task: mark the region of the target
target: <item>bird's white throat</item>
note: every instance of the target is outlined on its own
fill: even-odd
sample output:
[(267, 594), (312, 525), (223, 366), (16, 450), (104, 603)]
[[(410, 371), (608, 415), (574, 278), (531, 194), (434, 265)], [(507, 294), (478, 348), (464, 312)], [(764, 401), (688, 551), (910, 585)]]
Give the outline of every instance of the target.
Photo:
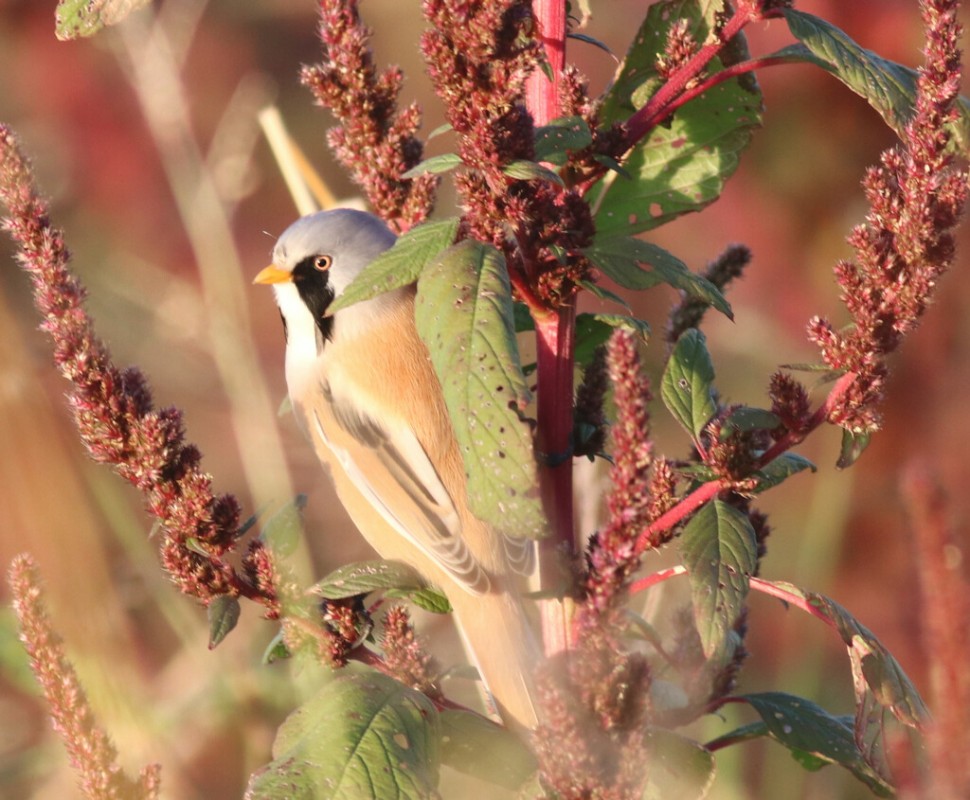
[[(309, 309), (300, 296), (295, 285), (291, 283), (280, 283), (273, 286), (277, 304), (286, 322), (287, 338), (285, 357), (285, 375), (290, 396), (298, 394), (301, 388), (318, 372), (322, 359), (326, 358), (326, 343), (322, 341), (318, 328)], [(335, 312), (332, 333), (333, 342), (344, 341), (355, 338), (371, 329), (399, 299), (399, 295), (406, 290), (399, 289)]]

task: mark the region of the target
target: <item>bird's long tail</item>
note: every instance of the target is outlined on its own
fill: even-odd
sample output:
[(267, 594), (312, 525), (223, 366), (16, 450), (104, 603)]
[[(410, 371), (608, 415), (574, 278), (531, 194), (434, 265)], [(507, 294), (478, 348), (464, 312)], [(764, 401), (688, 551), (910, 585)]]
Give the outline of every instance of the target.
[(471, 655), (504, 723), (520, 735), (536, 728), (538, 720), (533, 677), (540, 659), (538, 643), (527, 618), (520, 597), (507, 590), (497, 590), (493, 587), (493, 591), (477, 596), (462, 592), (453, 592), (451, 598), (462, 637)]

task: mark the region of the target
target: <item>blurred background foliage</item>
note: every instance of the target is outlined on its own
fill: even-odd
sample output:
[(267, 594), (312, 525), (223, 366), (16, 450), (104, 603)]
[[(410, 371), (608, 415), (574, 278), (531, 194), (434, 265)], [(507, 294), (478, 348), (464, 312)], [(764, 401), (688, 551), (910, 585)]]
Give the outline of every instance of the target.
[[(370, 557), (289, 418), (275, 413), (285, 393), (282, 330), (270, 294), (248, 284), (296, 213), (256, 125), (257, 109), (274, 101), (298, 141), (340, 198), (355, 195), (323, 142), (329, 120), (297, 82), (298, 66), (319, 59), (315, 9), (311, 0), (237, 1), (165, 0), (90, 40), (61, 43), (54, 38), (54, 2), (0, 0), (0, 117), (18, 131), (74, 253), (76, 270), (90, 290), (89, 306), (119, 365), (138, 363), (150, 378), (158, 403), (185, 409), (189, 438), (200, 446), (218, 491), (234, 491), (249, 510), (273, 510), (297, 492), (306, 492), (309, 569), (318, 576), (347, 561)], [(175, 799), (240, 797), (249, 772), (267, 761), (274, 730), (297, 701), (298, 683), (286, 665), (262, 666), (261, 653), (275, 631), (247, 607), (239, 631), (209, 653), (204, 612), (170, 586), (161, 571), (139, 498), (110, 473), (89, 463), (76, 439), (23, 274), (14, 266), (8, 240), (0, 238), (0, 562), (28, 549), (40, 563), (54, 617), (100, 717), (132, 772), (148, 761), (162, 762), (164, 795)], [(745, 278), (729, 295), (737, 317), (733, 324), (713, 314), (705, 324), (723, 396), (730, 401), (764, 405), (767, 379), (777, 364), (815, 360), (803, 330), (812, 313), (840, 316), (831, 266), (849, 253), (843, 237), (866, 214), (858, 179), (894, 137), (873, 111), (830, 77), (808, 65), (763, 71), (766, 121), (718, 204), (658, 230), (653, 238), (697, 269), (732, 242), (745, 242), (755, 254)], [(762, 574), (827, 593), (853, 612), (882, 639), (921, 688), (926, 688), (911, 540), (897, 485), (902, 466), (918, 455), (933, 464), (950, 493), (954, 522), (966, 538), (969, 494), (970, 300), (970, 238), (964, 225), (958, 262), (922, 326), (895, 358), (883, 431), (850, 472), (835, 472), (839, 434), (823, 429), (800, 450), (821, 468), (791, 480), (759, 501), (774, 526)], [(764, 597), (752, 598), (748, 662), (740, 688), (801, 693), (839, 714), (853, 711), (849, 669), (842, 646), (823, 626)], [(77, 791), (18, 646), (10, 613), (0, 615), (0, 798), (66, 798)], [(854, 798), (868, 793), (837, 767), (805, 774), (779, 746), (761, 742), (720, 752), (713, 798)], [(803, 0), (797, 7), (824, 17), (885, 57), (915, 66), (922, 40), (915, 0)], [(424, 24), (417, 1), (365, 0), (361, 11), (373, 29), (377, 64), (400, 63), (407, 75), (405, 97), (423, 104), (426, 133), (443, 122), (416, 45)], [(622, 57), (647, 5), (643, 0), (599, 0), (587, 31)], [(574, 40), (568, 54), (599, 92), (610, 80), (616, 61), (600, 49)], [(661, 332), (672, 295), (662, 287), (637, 301), (637, 312)], [(767, 53), (789, 42), (783, 22), (750, 30), (752, 53)], [(675, 425), (659, 411), (654, 423), (661, 449), (675, 458), (687, 445)], [(158, 13), (168, 33), (168, 52), (151, 38), (150, 15)], [(594, 498), (599, 476), (583, 465), (577, 491)], [(659, 337), (645, 355), (656, 379), (665, 355)], [(733, 715), (692, 733), (705, 739), (730, 729)], [(595, 503), (584, 501), (584, 529), (595, 525)], [(428, 154), (448, 151), (448, 136), (432, 140)], [(438, 213), (448, 213), (452, 194), (444, 187)]]

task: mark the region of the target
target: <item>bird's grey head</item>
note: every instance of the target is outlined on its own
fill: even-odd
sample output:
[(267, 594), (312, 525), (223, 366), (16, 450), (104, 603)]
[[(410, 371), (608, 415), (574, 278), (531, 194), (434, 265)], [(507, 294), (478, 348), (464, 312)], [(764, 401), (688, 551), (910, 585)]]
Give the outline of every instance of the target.
[[(324, 277), (335, 296), (339, 295), (363, 268), (394, 243), (396, 237), (379, 218), (366, 212), (350, 209), (335, 209), (304, 216), (289, 226), (279, 238), (273, 250), (273, 264), (294, 274), (294, 282), (298, 279), (297, 270), (301, 267)], [(313, 263), (317, 257), (330, 258), (329, 268), (321, 269)]]
[[(349, 209), (337, 209), (304, 216), (287, 228), (279, 238), (273, 250), (273, 264), (257, 276), (256, 282), (273, 284), (285, 324), (289, 327), (308, 311), (324, 340), (333, 336), (333, 319), (327, 316), (327, 309), (333, 301), (370, 262), (394, 244), (396, 237), (379, 218), (365, 212)], [(354, 312), (355, 306), (340, 314), (350, 322), (350, 317), (365, 316), (369, 309), (361, 308)]]

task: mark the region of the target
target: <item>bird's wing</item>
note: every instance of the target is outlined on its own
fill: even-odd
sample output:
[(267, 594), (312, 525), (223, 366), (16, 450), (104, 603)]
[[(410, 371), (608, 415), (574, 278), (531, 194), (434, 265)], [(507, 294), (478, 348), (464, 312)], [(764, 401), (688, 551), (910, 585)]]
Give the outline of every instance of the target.
[(449, 574), (465, 590), (477, 594), (489, 590), (489, 578), (461, 538), (461, 520), (453, 502), (439, 475), (413, 431), (406, 424), (378, 420), (360, 409), (356, 403), (334, 396), (327, 384), (323, 384), (315, 401), (305, 411), (311, 428), (330, 451), (363, 496), (397, 532), (410, 541)]

